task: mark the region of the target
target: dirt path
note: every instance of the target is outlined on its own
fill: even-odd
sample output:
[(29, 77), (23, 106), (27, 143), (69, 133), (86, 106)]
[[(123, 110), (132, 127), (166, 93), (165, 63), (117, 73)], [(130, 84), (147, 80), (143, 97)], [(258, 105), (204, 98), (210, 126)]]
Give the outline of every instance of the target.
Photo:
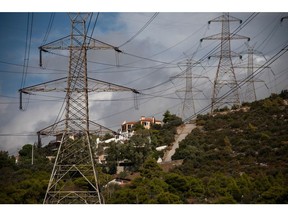
[(175, 154), (176, 149), (179, 147), (179, 142), (183, 140), (196, 126), (195, 124), (185, 124), (183, 127), (183, 125), (177, 128), (177, 136), (176, 134), (175, 140), (172, 145), (172, 149), (166, 152), (163, 159), (163, 162), (169, 162), (173, 159), (170, 158)]

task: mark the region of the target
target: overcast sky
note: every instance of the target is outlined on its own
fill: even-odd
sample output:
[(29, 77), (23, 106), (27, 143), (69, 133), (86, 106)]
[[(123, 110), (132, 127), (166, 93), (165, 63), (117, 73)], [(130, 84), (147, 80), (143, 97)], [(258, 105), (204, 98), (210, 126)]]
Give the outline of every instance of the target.
[[(171, 80), (172, 77), (180, 73), (186, 68), (182, 64), (179, 68), (179, 63), (185, 62), (189, 57), (196, 61), (201, 60), (201, 64), (192, 69), (193, 75), (207, 77), (200, 79), (193, 79), (193, 86), (202, 92), (195, 92), (194, 99), (196, 111), (199, 111), (211, 102), (212, 84), (214, 80), (219, 58), (208, 59), (206, 55), (219, 45), (220, 41), (203, 41), (201, 44), (200, 39), (221, 32), (221, 23), (213, 23), (208, 26), (208, 21), (220, 16), (220, 12), (215, 13), (209, 12), (202, 13), (196, 12), (161, 13), (127, 12), (114, 13), (100, 12), (92, 37), (120, 48), (125, 53), (117, 56), (114, 51), (88, 51), (88, 76), (108, 82), (114, 83), (137, 89), (144, 94), (138, 97), (139, 109), (135, 111), (132, 93), (95, 93), (90, 95), (90, 119), (116, 131), (123, 122), (136, 120), (143, 116), (153, 116), (161, 120), (165, 111), (169, 110), (173, 113), (180, 115), (182, 100), (174, 92), (185, 88), (185, 80), (181, 78)], [(0, 125), (0, 149), (15, 154), (26, 143), (33, 143), (37, 137), (24, 135), (35, 135), (35, 132), (48, 126), (55, 121), (63, 103), (63, 94), (50, 93), (31, 95), (29, 99), (25, 97), (24, 102), (25, 111), (19, 111), (19, 102), (18, 89), (66, 76), (68, 67), (68, 53), (64, 51), (52, 51), (56, 54), (43, 53), (43, 67), (39, 68), (39, 46), (70, 34), (71, 24), (67, 13), (42, 13), (38, 12), (30, 13), (2, 13), (0, 15)], [(288, 15), (288, 13), (265, 13), (240, 12), (229, 14), (243, 21), (242, 28), (236, 33), (251, 38), (249, 45), (259, 52), (254, 58), (255, 65), (261, 66), (283, 48), (288, 42), (288, 19), (280, 22), (281, 18)], [(257, 98), (260, 99), (288, 88), (287, 53), (270, 65), (271, 69), (265, 69), (259, 75), (256, 85)], [(247, 60), (245, 40), (232, 40), (231, 45), (232, 51), (243, 54), (243, 60), (237, 58), (233, 59), (234, 64), (243, 66), (247, 64)], [(246, 75), (246, 69), (240, 67), (235, 69), (237, 79), (242, 80)], [(148, 26), (131, 41), (121, 46), (125, 42), (135, 35), (154, 15), (154, 18)], [(94, 12), (88, 34), (90, 35), (98, 12)], [(239, 22), (230, 24), (231, 33), (239, 27)], [(28, 63), (27, 76), (23, 78), (24, 62)], [(244, 101), (245, 86), (240, 89), (241, 100)], [(31, 31), (31, 46), (26, 45), (30, 38)], [(250, 17), (254, 17), (248, 23), (244, 24)], [(47, 29), (51, 21), (51, 30)]]

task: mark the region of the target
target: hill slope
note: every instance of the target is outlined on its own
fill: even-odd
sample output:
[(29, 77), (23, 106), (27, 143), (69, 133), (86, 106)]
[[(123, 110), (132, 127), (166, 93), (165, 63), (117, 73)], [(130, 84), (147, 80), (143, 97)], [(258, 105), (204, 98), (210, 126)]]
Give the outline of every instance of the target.
[[(253, 203), (288, 203), (288, 197), (287, 182), (288, 171), (288, 104), (283, 93), (281, 96), (273, 95), (269, 98), (249, 104), (237, 111), (231, 111), (223, 113), (219, 113), (213, 116), (206, 115), (198, 116), (197, 121), (199, 127), (191, 132), (180, 145), (172, 159), (185, 159), (184, 164), (178, 169), (181, 173), (202, 179), (206, 185), (208, 194), (213, 199), (226, 194), (230, 194), (236, 202)], [(227, 181), (235, 179), (235, 188), (239, 189), (238, 197), (226, 191)], [(250, 188), (248, 186), (246, 193), (240, 190), (243, 185), (243, 179), (249, 180)], [(214, 193), (209, 192), (209, 188), (220, 186)], [(214, 180), (220, 184), (211, 186)]]
[(273, 95), (269, 98), (244, 105), (240, 110), (231, 110), (213, 115), (199, 115), (197, 119), (197, 127), (183, 140), (179, 143), (179, 147), (173, 156), (172, 160), (184, 159), (183, 164), (168, 172), (163, 172), (157, 163), (151, 159), (145, 162), (140, 171), (140, 177), (135, 179), (127, 186), (115, 190), (108, 200), (109, 203), (288, 203), (288, 122), (288, 113), (287, 90), (279, 95)]
[[(125, 204), (140, 203), (157, 203), (161, 204), (188, 203), (288, 203), (288, 91), (284, 91), (279, 95), (273, 95), (269, 98), (249, 104), (244, 104), (240, 110), (225, 110), (214, 115), (199, 115), (196, 122), (197, 127), (180, 142), (172, 159), (178, 160), (177, 167), (175, 162), (167, 169), (162, 169), (156, 161), (160, 154), (154, 149), (159, 146), (168, 145), (173, 142), (176, 129), (183, 121), (167, 111), (164, 115), (164, 126), (147, 131), (140, 129), (130, 141), (123, 145), (110, 144), (107, 161), (112, 163), (102, 167), (97, 166), (98, 180), (105, 203), (121, 203)], [(15, 158), (9, 156), (7, 152), (0, 151), (0, 203), (42, 203), (53, 165), (46, 157), (49, 153), (46, 148), (38, 147), (34, 149), (34, 166), (31, 165), (31, 144), (26, 144), (19, 152), (19, 159), (18, 164), (14, 164)], [(105, 169), (115, 165), (116, 159), (127, 159), (135, 164), (130, 171), (117, 177), (127, 178), (124, 184), (110, 184), (106, 186), (114, 177), (113, 169)], [(86, 187), (79, 181), (75, 180), (74, 184), (78, 187)], [(129, 175), (134, 177), (128, 179)]]

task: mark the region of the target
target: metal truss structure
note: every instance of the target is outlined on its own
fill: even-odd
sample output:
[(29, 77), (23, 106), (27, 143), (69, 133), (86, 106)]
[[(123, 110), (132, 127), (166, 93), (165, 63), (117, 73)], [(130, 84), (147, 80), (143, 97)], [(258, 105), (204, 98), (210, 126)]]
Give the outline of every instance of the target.
[[(208, 24), (212, 22), (220, 22), (222, 25), (222, 29), (221, 33), (206, 37), (201, 39), (200, 41), (207, 40), (221, 40), (220, 48), (220, 52), (209, 57), (219, 57), (219, 62), (214, 82), (211, 104), (211, 114), (214, 110), (224, 106), (230, 106), (234, 105), (239, 106), (240, 104), (239, 94), (237, 89), (238, 85), (235, 74), (232, 61), (232, 57), (239, 57), (239, 54), (232, 52), (230, 42), (232, 40), (242, 39), (251, 40), (247, 37), (230, 33), (230, 22), (242, 22), (240, 19), (230, 16), (229, 13), (223, 13), (222, 15), (214, 19), (209, 21)], [(232, 91), (232, 94), (229, 95), (229, 97), (220, 97), (225, 93), (229, 91)], [(229, 88), (223, 88), (227, 86)]]
[(246, 77), (244, 80), (240, 80), (239, 82), (245, 82), (246, 84), (245, 92), (243, 97), (243, 101), (248, 102), (252, 102), (257, 100), (255, 85), (256, 82), (263, 82), (267, 89), (269, 89), (265, 82), (262, 80), (258, 78), (256, 78), (254, 74), (255, 68), (259, 69), (260, 68), (269, 68), (275, 77), (275, 74), (271, 68), (269, 67), (265, 67), (257, 65), (256, 65), (254, 60), (255, 54), (258, 55), (262, 56), (266, 61), (266, 57), (260, 52), (254, 49), (254, 46), (250, 46), (247, 42), (246, 44), (247, 50), (240, 53), (243, 54), (248, 54), (246, 66), (245, 64), (244, 66), (238, 65), (234, 66), (234, 68), (243, 68), (247, 70)]
[(257, 100), (257, 98), (255, 88), (255, 83), (256, 81), (254, 75), (254, 54), (261, 54), (261, 53), (256, 51), (251, 45), (250, 47), (247, 43), (248, 64), (247, 65), (247, 82), (245, 96), (246, 102), (252, 102)]
[[(178, 65), (182, 72), (176, 76), (172, 77), (173, 79), (177, 78), (181, 78), (185, 79), (185, 87), (181, 89), (176, 90), (175, 92), (178, 97), (182, 99), (183, 99), (180, 116), (184, 121), (196, 113), (194, 99), (194, 92), (203, 92), (199, 89), (195, 88), (192, 83), (193, 79), (203, 78), (207, 78), (208, 80), (208, 77), (201, 76), (197, 75), (197, 76), (192, 74), (192, 67), (195, 65), (200, 64), (200, 62), (193, 61), (191, 57), (184, 62), (179, 62)], [(184, 66), (184, 70), (182, 69)], [(184, 98), (183, 96), (184, 93)]]
[(97, 177), (95, 157), (96, 148), (92, 140), (92, 135), (100, 135), (107, 132), (113, 132), (107, 128), (89, 120), (89, 113), (88, 94), (91, 92), (105, 92), (128, 91), (138, 94), (137, 90), (87, 77), (87, 50), (114, 50), (119, 53), (121, 51), (116, 47), (87, 36), (86, 21), (91, 15), (90, 13), (69, 13), (71, 24), (71, 34), (60, 39), (39, 47), (40, 53), (40, 67), (42, 64), (42, 52), (50, 52), (47, 50), (65, 50), (69, 51), (69, 65), (68, 76), (63, 78), (20, 89), (20, 108), (22, 108), (22, 94), (32, 94), (32, 92), (65, 92), (65, 118), (48, 127), (38, 131), (38, 135), (60, 136), (61, 140), (49, 182), (44, 200), (44, 204), (73, 203), (88, 203), (99, 204), (104, 203), (100, 193)]

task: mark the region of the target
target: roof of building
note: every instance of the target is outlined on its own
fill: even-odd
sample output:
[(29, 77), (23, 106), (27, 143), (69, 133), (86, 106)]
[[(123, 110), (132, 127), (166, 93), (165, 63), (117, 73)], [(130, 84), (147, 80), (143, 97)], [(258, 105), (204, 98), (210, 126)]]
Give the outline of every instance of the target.
[(136, 124), (138, 122), (132, 121), (128, 122), (124, 121), (122, 124), (122, 125), (127, 124)]
[(144, 121), (155, 122), (163, 122), (160, 120), (158, 120), (154, 117), (147, 117), (147, 118), (142, 116), (140, 120), (140, 121)]
[(145, 117), (143, 116), (139, 119), (139, 121), (131, 121), (129, 122), (124, 121), (122, 124), (123, 125), (131, 124), (135, 124), (139, 122), (140, 121), (140, 122), (149, 122), (153, 123), (154, 122), (159, 122), (157, 123), (161, 122), (159, 123), (163, 122), (161, 120), (157, 120), (153, 117)]
[(153, 118), (141, 118), (140, 121), (143, 121), (154, 122)]

